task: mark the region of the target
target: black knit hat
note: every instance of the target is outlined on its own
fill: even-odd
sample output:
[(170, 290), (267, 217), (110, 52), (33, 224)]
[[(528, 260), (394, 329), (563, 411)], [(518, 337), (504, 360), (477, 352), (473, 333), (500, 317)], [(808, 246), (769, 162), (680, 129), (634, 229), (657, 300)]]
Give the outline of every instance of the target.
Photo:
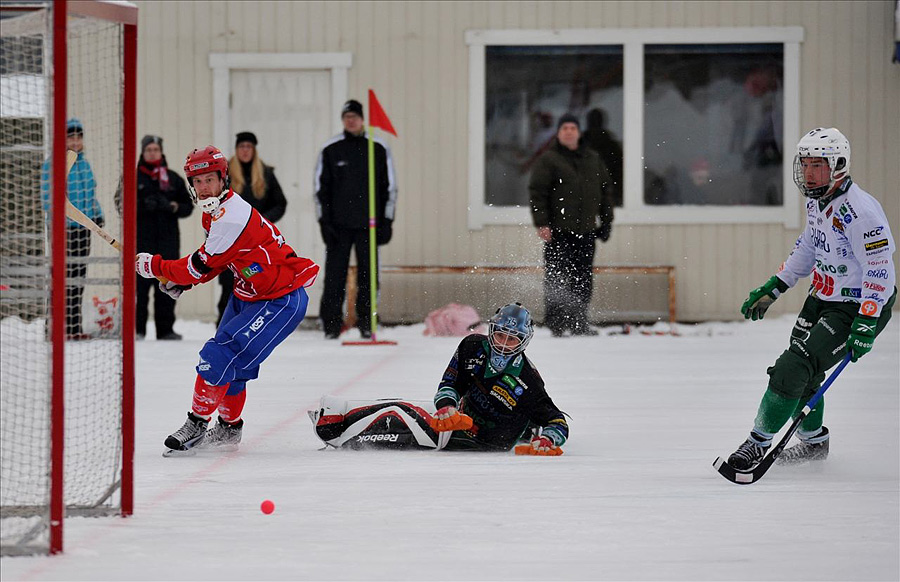
[(567, 113), (560, 116), (557, 126), (557, 132), (561, 128), (563, 124), (568, 123), (574, 123), (580, 131), (580, 123), (577, 117), (571, 113)]
[(236, 135), (236, 139), (235, 146), (239, 145), (239, 144), (244, 142), (248, 142), (254, 145), (254, 146), (258, 145), (258, 140), (254, 133), (250, 132), (241, 132)]
[(141, 153), (143, 153), (147, 146), (153, 143), (155, 143), (159, 145), (161, 152), (163, 148), (163, 140), (161, 137), (147, 134), (143, 137), (141, 141)]
[(354, 113), (364, 118), (363, 109), (362, 104), (358, 101), (352, 99), (349, 100), (343, 105), (341, 114), (342, 116), (347, 113)]

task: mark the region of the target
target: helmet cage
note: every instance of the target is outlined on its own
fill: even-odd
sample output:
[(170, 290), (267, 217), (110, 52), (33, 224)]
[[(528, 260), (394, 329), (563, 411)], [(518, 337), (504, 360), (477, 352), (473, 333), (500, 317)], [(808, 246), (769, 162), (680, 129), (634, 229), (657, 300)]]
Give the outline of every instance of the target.
[[(194, 149), (186, 158), (184, 169), (188, 184), (188, 190), (193, 204), (201, 209), (205, 214), (213, 214), (227, 197), (230, 181), (228, 173), (228, 164), (223, 153), (213, 146), (208, 146), (202, 150)], [(219, 195), (200, 200), (193, 185), (193, 177), (212, 172), (216, 172), (220, 179), (224, 181), (223, 189)]]
[[(491, 350), (502, 356), (512, 356), (523, 352), (532, 339), (534, 331), (532, 319), (528, 310), (518, 303), (512, 303), (498, 309), (489, 321), (488, 332), (488, 340)], [(518, 339), (516, 345), (510, 346), (506, 343), (500, 343), (499, 338), (495, 339), (495, 334)]]
[[(835, 184), (849, 174), (850, 164), (850, 144), (846, 137), (834, 128), (818, 128), (811, 131), (802, 138), (798, 144), (793, 164), (793, 176), (795, 184), (804, 196), (813, 199), (821, 198), (833, 190)], [(803, 158), (820, 158), (826, 160), (830, 169), (828, 184), (812, 187), (807, 186), (802, 163)]]

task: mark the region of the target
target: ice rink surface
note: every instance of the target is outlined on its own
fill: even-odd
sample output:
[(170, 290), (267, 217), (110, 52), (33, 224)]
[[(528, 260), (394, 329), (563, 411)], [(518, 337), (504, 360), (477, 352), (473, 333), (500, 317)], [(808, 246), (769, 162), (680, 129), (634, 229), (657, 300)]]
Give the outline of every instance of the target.
[[(609, 333), (620, 328), (604, 328), (601, 337), (556, 339), (540, 328), (528, 350), (556, 403), (570, 415), (571, 438), (562, 457), (520, 457), (510, 454), (322, 451), (306, 413), (326, 393), (357, 399), (395, 397), (429, 400), (459, 339), (422, 337), (423, 325), (384, 329), (381, 337), (398, 341), (398, 346), (344, 347), (311, 331), (297, 332), (263, 365), (261, 378), (248, 386), (243, 447), (236, 453), (165, 459), (162, 440), (182, 424), (190, 403), (198, 350), (214, 330), (210, 324), (178, 322), (186, 341), (137, 343), (136, 509), (133, 518), (74, 518), (66, 521), (64, 556), (1, 559), (3, 580), (894, 580), (900, 578), (900, 327), (894, 319), (862, 362), (848, 366), (826, 395), (825, 421), (833, 436), (829, 460), (813, 466), (774, 467), (759, 483), (735, 486), (715, 473), (713, 460), (734, 450), (748, 434), (767, 380), (766, 369), (786, 346), (793, 316), (769, 321), (678, 326), (681, 336)], [(273, 515), (263, 515), (259, 505), (266, 498), (276, 503)]]

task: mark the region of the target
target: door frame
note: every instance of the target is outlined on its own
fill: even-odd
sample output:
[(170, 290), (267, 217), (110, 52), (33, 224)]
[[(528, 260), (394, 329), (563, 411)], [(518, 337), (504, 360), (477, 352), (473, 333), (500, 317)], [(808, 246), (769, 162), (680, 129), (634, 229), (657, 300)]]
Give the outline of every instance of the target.
[(213, 141), (229, 158), (233, 153), (232, 134), (230, 110), (231, 100), (230, 76), (232, 70), (260, 71), (265, 70), (326, 70), (330, 72), (331, 84), (331, 134), (339, 134), (342, 130), (340, 112), (348, 92), (348, 71), (352, 64), (352, 53), (346, 52), (334, 53), (209, 53), (209, 64), (213, 74)]

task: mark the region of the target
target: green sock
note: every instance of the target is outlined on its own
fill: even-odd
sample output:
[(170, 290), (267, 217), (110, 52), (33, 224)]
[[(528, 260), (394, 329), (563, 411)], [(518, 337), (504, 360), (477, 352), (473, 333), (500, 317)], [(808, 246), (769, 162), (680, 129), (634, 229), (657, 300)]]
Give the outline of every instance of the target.
[(754, 427), (765, 433), (777, 433), (790, 418), (797, 407), (799, 399), (790, 399), (776, 393), (771, 390), (767, 389), (760, 403), (757, 415), (754, 423)]
[[(804, 432), (813, 432), (818, 430), (823, 425), (823, 421), (825, 402), (823, 397), (804, 419), (801, 423), (800, 430)], [(806, 403), (805, 401), (798, 401), (798, 404), (792, 416), (795, 418), (799, 415)]]

